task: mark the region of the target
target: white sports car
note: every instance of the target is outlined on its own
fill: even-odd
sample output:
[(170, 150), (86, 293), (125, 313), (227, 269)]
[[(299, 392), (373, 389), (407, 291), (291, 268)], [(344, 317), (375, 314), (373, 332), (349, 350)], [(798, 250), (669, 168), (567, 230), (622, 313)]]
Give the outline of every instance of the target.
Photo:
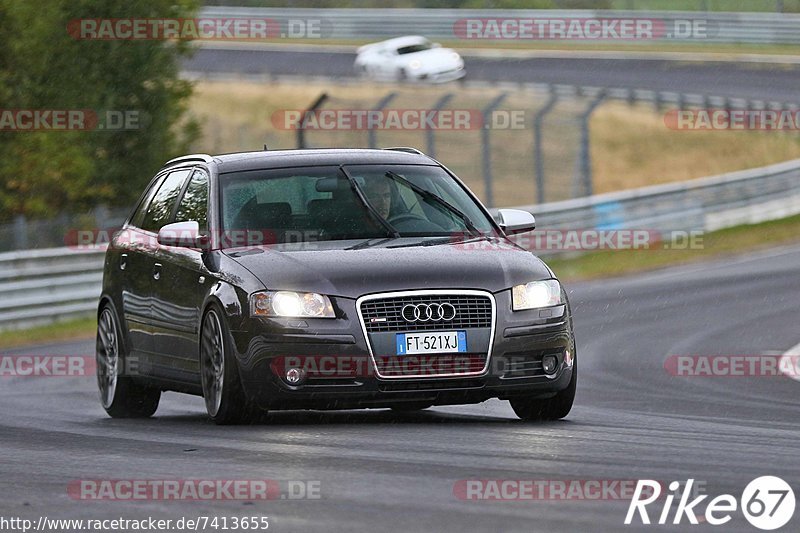
[(465, 75), (463, 59), (453, 49), (443, 48), (437, 43), (432, 43), (422, 36), (405, 36), (362, 46), (357, 51), (357, 57), (355, 61), (355, 69), (360, 75), (378, 80), (411, 81), (431, 82), (435, 83), (455, 80), (461, 78)]

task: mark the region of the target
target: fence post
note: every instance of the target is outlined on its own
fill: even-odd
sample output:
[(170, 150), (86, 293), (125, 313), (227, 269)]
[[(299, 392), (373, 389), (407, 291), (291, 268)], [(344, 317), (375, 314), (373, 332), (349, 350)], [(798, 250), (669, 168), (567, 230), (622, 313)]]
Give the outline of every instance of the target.
[(303, 112), (303, 119), (298, 126), (296, 135), (297, 137), (297, 148), (302, 149), (307, 148), (305, 137), (305, 131), (303, 125), (308, 114), (316, 110), (326, 101), (328, 97), (327, 93), (323, 93)]
[(97, 205), (93, 210), (95, 221), (95, 229), (100, 230), (107, 229), (106, 227), (108, 223), (109, 215), (109, 209), (104, 205)]
[(509, 94), (504, 92), (493, 99), (482, 111), (483, 122), (481, 131), (482, 149), (482, 167), (484, 176), (485, 190), (485, 197), (484, 202), (487, 207), (494, 207), (493, 192), (493, 181), (491, 169), (491, 157), (489, 116), (502, 102)]
[(606, 94), (604, 90), (599, 90), (580, 117), (581, 127), (581, 134), (579, 159), (580, 171), (579, 176), (583, 182), (583, 196), (591, 196), (593, 193), (593, 184), (590, 145), (590, 135), (589, 122), (591, 115), (598, 106), (602, 103), (605, 98)]
[(546, 115), (554, 108), (558, 101), (558, 95), (551, 85), (548, 99), (542, 107), (538, 110), (534, 116), (533, 124), (534, 128), (534, 161), (537, 203), (541, 204), (545, 202), (545, 174), (542, 137), (542, 126)]
[[(427, 154), (435, 159), (435, 129), (431, 128), (426, 128), (426, 136)], [(434, 105), (432, 109), (437, 113), (445, 107), (454, 96), (454, 93), (448, 93), (441, 97)]]
[[(381, 98), (372, 110), (375, 111), (380, 111), (384, 109), (390, 102), (393, 99), (398, 95), (394, 92), (390, 92), (390, 93)], [(371, 123), (368, 132), (368, 144), (369, 148), (377, 148), (377, 135), (375, 130)]]
[(14, 221), (14, 245), (15, 249), (21, 250), (29, 248), (28, 244), (27, 221), (25, 216), (21, 214), (15, 216)]

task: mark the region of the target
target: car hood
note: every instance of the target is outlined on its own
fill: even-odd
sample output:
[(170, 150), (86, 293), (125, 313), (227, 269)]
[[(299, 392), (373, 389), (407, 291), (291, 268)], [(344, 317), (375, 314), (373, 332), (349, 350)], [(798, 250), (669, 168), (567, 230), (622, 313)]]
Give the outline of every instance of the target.
[(421, 289), (481, 289), (497, 292), (521, 283), (553, 277), (551, 271), (540, 259), (503, 239), (492, 238), (443, 243), (439, 240), (412, 239), (337, 241), (231, 249), (224, 252), (259, 278), (268, 289), (316, 292), (333, 296), (352, 298), (376, 292)]

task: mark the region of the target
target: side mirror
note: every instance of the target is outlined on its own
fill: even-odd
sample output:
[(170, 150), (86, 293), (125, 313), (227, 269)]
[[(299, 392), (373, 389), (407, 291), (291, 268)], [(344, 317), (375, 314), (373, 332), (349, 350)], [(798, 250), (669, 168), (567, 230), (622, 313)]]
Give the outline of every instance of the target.
[(167, 246), (191, 248), (205, 248), (208, 244), (208, 235), (201, 235), (197, 221), (185, 221), (165, 225), (159, 230), (157, 239), (159, 244)]
[(430, 46), (433, 48), (440, 48), (442, 47), (441, 43), (435, 42)]
[(514, 209), (500, 209), (498, 212), (499, 224), (504, 233), (508, 235), (526, 232), (534, 230), (536, 226), (534, 215), (526, 211)]

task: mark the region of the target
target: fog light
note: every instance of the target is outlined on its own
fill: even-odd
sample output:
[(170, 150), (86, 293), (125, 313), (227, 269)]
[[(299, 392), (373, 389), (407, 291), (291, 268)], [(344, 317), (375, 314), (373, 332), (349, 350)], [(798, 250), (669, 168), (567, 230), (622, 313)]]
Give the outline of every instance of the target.
[(552, 355), (547, 355), (543, 357), (542, 362), (544, 372), (548, 375), (554, 374), (557, 368), (558, 360), (556, 356)]
[(296, 385), (300, 383), (303, 379), (303, 374), (301, 370), (297, 368), (291, 368), (286, 371), (285, 378), (288, 383), (292, 385)]

